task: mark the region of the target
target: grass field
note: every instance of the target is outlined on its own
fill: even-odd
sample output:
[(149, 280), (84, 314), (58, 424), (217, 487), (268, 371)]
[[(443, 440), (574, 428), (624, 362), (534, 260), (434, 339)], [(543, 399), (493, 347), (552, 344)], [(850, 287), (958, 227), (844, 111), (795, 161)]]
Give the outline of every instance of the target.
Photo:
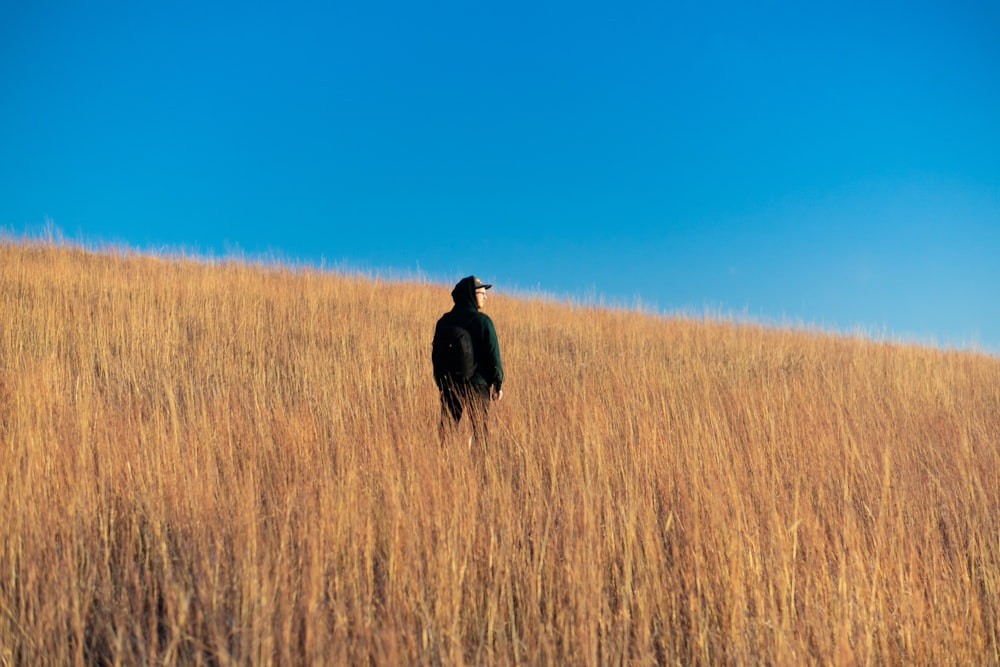
[(43, 243), (5, 241), (0, 250), (0, 664), (554, 664), (923, 664), (999, 664), (1000, 653), (1000, 358), (809, 332), (609, 310), (496, 294), (490, 302), (508, 378), (489, 449), (437, 440), (438, 404), (428, 361), (434, 322), (450, 305), (448, 286), (384, 281), (280, 266), (97, 252)]

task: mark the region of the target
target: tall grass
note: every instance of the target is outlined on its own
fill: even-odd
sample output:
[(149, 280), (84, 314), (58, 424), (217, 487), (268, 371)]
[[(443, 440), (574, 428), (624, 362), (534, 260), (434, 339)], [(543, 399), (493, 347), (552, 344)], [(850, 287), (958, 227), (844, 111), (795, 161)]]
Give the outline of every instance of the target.
[(5, 242), (0, 251), (0, 664), (999, 664), (1000, 654), (1000, 360), (988, 356), (753, 326), (669, 318), (496, 295), (488, 306), (499, 331), (508, 378), (488, 449), (437, 440), (438, 402), (430, 375), (429, 342), (436, 318), (451, 305), (447, 288), (275, 267), (86, 251), (47, 244)]

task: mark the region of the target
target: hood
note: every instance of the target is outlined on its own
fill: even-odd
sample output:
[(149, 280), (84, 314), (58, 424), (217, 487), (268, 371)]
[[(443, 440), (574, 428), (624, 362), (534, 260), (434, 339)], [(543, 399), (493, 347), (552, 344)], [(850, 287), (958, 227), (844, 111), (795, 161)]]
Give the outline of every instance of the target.
[(487, 285), (474, 276), (468, 276), (459, 281), (452, 290), (451, 295), (456, 306), (470, 306), (474, 309), (478, 309), (476, 303), (475, 290), (480, 287), (484, 287), (488, 289), (492, 285)]

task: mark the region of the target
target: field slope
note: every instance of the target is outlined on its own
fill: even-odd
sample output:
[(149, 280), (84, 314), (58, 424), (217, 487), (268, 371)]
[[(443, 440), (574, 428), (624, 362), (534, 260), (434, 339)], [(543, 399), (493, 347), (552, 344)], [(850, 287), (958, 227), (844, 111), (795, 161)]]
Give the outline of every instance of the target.
[(489, 449), (436, 439), (437, 401), (430, 375), (429, 343), (435, 319), (451, 305), (446, 287), (232, 262), (209, 262), (6, 241), (0, 252), (0, 665), (55, 664), (999, 664), (1000, 647), (1000, 358), (745, 325), (661, 317), (495, 295), (489, 305), (503, 348), (508, 380)]

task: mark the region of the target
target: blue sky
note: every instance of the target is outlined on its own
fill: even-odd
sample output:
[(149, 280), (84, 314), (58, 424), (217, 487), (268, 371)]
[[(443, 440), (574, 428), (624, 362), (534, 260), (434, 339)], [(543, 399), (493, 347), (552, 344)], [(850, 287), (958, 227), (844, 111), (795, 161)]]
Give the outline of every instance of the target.
[(473, 272), (506, 288), (678, 312), (715, 313), (987, 350), (1000, 355), (1000, 7), (994, 2), (665, 2), (597, 3), (559, 1), (507, 2), (100, 2), (5, 1), (0, 4), (0, 229), (15, 235), (53, 225), (72, 241), (225, 256), (234, 252), (397, 275), (417, 273), (447, 282)]

